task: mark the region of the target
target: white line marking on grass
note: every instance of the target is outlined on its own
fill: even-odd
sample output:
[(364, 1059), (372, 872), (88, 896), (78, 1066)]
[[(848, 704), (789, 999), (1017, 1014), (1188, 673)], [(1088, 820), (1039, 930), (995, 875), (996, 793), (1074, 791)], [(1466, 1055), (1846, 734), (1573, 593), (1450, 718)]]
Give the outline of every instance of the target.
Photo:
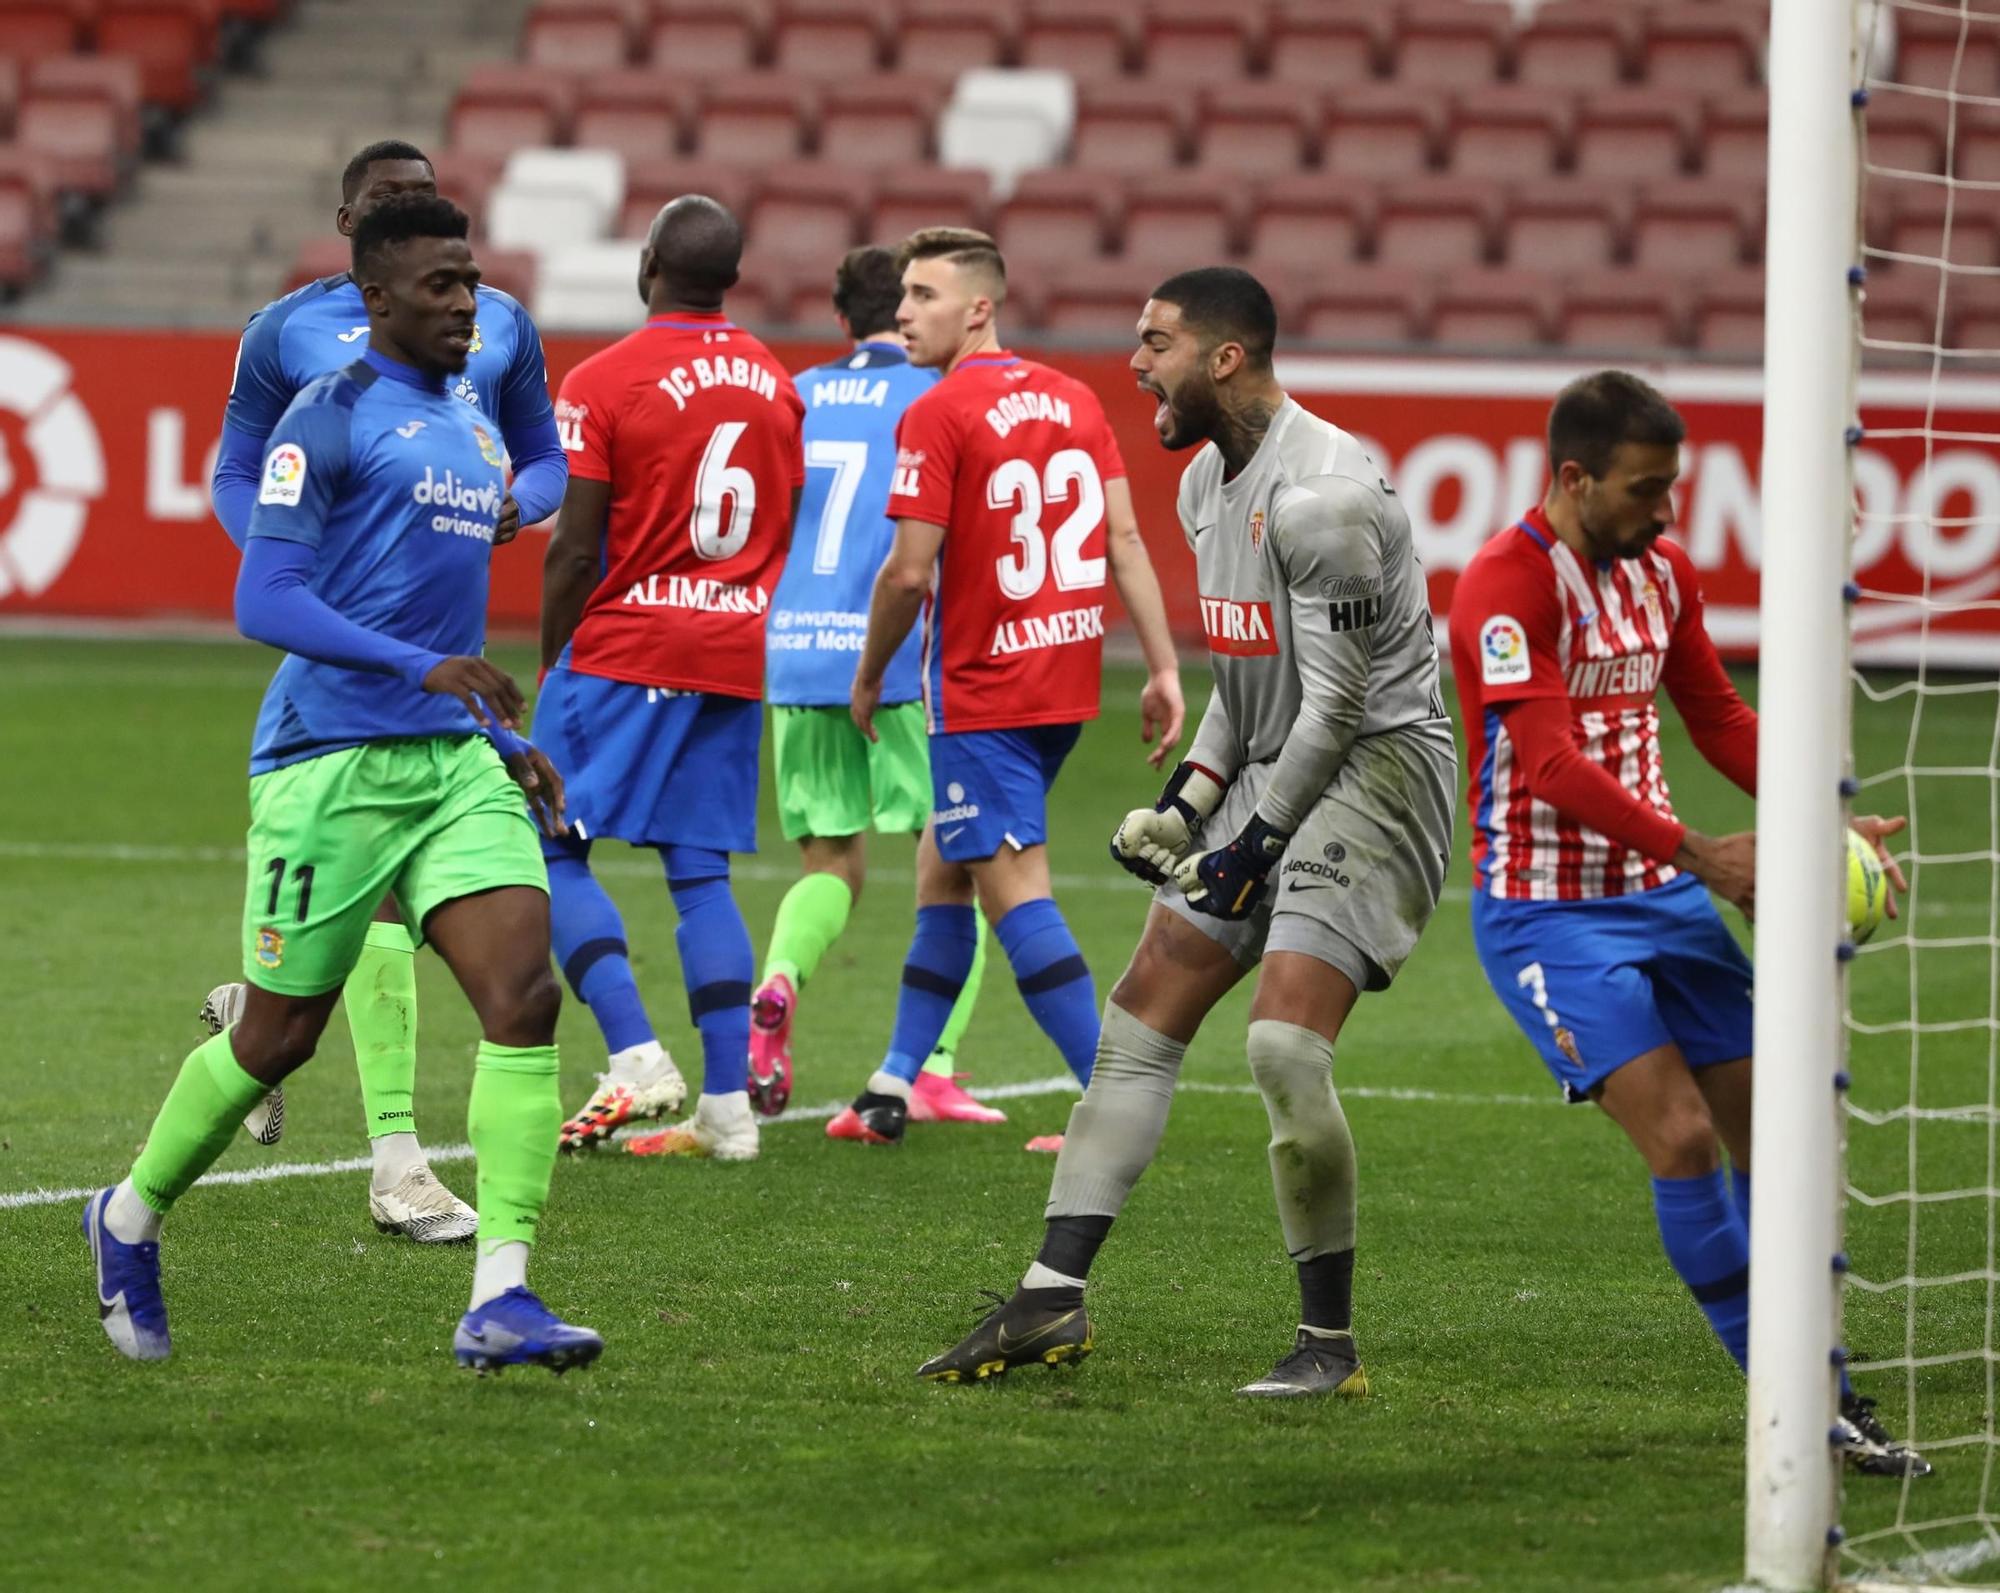
[(2000, 1541), (1988, 1537), (1913, 1555), (1867, 1572), (1855, 1581), (1840, 1581), (1839, 1586), (1854, 1593), (1908, 1593), (1939, 1585), (1930, 1579), (1940, 1577), (1952, 1579), (1952, 1585), (1958, 1585), (1956, 1579), (2000, 1557)]
[[(1490, 1106), (1548, 1106), (1561, 1104), (1551, 1095), (1455, 1093), (1400, 1087), (1344, 1086), (1340, 1092), (1343, 1098), (1436, 1104)], [(314, 1162), (284, 1162), (212, 1172), (197, 1181), (199, 1186), (243, 1185), (368, 1170), (372, 1160), (365, 1156)], [(999, 1101), (1078, 1093), (1074, 1078), (1067, 1073), (1040, 1079), (995, 1085), (970, 1091), (978, 1100)], [(0, 1211), (57, 1205), (84, 1200), (104, 1186), (97, 1185), (0, 1192)], [(764, 1131), (792, 1124), (825, 1122), (849, 1104), (845, 1100), (789, 1109), (782, 1117), (759, 1124)], [(1255, 1084), (1181, 1081), (1179, 1091), (1199, 1094), (1256, 1095)], [(474, 1150), (467, 1142), (428, 1148), (426, 1154), (433, 1165), (473, 1160)], [(649, 1126), (619, 1131), (618, 1138), (655, 1131)]]

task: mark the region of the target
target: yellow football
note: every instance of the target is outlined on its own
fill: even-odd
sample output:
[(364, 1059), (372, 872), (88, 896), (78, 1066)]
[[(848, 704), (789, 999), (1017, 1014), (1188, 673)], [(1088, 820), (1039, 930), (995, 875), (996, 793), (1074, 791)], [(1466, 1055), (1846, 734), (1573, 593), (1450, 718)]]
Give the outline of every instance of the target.
[(1865, 943), (1881, 924), (1885, 916), (1888, 892), (1885, 870), (1872, 842), (1850, 829), (1847, 833), (1848, 886), (1847, 897), (1847, 916), (1850, 935), (1855, 944)]

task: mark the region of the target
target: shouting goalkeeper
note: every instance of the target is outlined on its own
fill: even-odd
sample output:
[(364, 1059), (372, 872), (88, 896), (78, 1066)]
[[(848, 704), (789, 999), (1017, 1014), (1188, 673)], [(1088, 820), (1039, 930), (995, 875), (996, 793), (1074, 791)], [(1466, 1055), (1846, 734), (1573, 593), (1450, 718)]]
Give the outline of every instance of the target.
[(934, 1381), (982, 1378), (1016, 1364), (1074, 1359), (1092, 1348), (1083, 1287), (1096, 1252), (1161, 1140), (1184, 1052), (1207, 1013), (1250, 969), (1259, 968), (1246, 1049), (1272, 1125), (1270, 1160), (1285, 1243), (1298, 1268), (1302, 1313), (1293, 1346), (1270, 1373), (1237, 1391), (1247, 1396), (1360, 1395), (1368, 1390), (1351, 1329), (1356, 1205), (1355, 1148), (1332, 1081), (1334, 1044), (1361, 991), (1387, 988), (1437, 905), (1451, 847), (1455, 752), (1442, 700), (1426, 589), (1402, 506), (1356, 440), (1287, 399), (1272, 370), (1277, 317), (1265, 288), (1240, 269), (1210, 268), (1179, 274), (1156, 289), (1139, 322), (1138, 385), (1157, 399), (1156, 428), (1169, 450), (1204, 444), (1182, 478), (1178, 510), (1195, 555), (1216, 687), (1195, 742), (1156, 806), (1127, 815), (1111, 844), (1118, 862), (1159, 887), (1136, 953), (1108, 999), (1090, 1085), (1073, 1112), (1055, 1171), (1044, 1244), (1017, 1291), (966, 1339), (919, 1370)]

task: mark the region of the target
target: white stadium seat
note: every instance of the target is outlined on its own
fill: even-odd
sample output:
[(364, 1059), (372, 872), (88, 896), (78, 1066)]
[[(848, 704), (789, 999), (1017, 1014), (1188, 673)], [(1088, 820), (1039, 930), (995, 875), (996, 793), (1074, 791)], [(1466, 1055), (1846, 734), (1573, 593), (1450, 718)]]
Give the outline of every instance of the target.
[(542, 253), (533, 310), (536, 321), (546, 331), (625, 331), (636, 327), (645, 314), (636, 287), (642, 243), (633, 239), (577, 242), (553, 246)]
[(960, 74), (938, 129), (939, 161), (945, 167), (975, 167), (989, 172), (996, 195), (1006, 197), (1021, 172), (1057, 163), (1067, 146), (1076, 117), (1076, 88), (1070, 74), (1057, 70), (978, 69)]
[(545, 252), (572, 244), (602, 238), (613, 226), (624, 202), (625, 176), (623, 157), (607, 149), (521, 149), (511, 155), (487, 206), (487, 235), (496, 245)]

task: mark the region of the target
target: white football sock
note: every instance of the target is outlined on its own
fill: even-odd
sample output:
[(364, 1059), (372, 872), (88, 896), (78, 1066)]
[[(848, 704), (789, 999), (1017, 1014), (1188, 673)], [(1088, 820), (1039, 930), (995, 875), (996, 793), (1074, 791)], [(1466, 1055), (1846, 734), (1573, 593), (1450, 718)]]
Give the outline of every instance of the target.
[(898, 1097), (906, 1101), (910, 1099), (912, 1091), (911, 1083), (885, 1070), (879, 1069), (868, 1078), (865, 1088), (868, 1093)]
[(528, 1259), (531, 1246), (525, 1241), (488, 1240), (479, 1242), (470, 1308), (475, 1309), (512, 1288), (525, 1286)]
[(372, 1162), (371, 1187), (375, 1193), (385, 1193), (393, 1189), (409, 1172), (426, 1164), (417, 1135), (413, 1132), (399, 1131), (378, 1136), (370, 1140)]
[(653, 1082), (653, 1077), (667, 1058), (667, 1053), (656, 1039), (650, 1039), (610, 1055), (608, 1061), (607, 1078), (615, 1082), (646, 1084)]
[(1047, 1289), (1058, 1288), (1082, 1290), (1086, 1285), (1086, 1280), (1062, 1274), (1036, 1260), (1028, 1269), (1021, 1282), (1021, 1289)]
[(105, 1228), (119, 1242), (129, 1244), (156, 1241), (160, 1235), (163, 1218), (139, 1196), (129, 1177), (117, 1185), (105, 1207), (102, 1220)]
[(1299, 1330), (1318, 1340), (1352, 1339), (1352, 1330), (1334, 1330), (1300, 1323)]

